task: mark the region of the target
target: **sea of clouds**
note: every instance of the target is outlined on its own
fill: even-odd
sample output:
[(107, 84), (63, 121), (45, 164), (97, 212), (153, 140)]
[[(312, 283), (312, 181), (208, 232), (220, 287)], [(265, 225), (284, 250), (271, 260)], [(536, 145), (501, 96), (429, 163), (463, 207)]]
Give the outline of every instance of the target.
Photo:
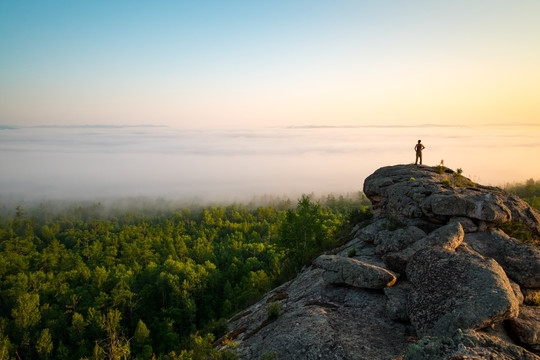
[(318, 126), (229, 129), (180, 129), (164, 126), (97, 126), (0, 127), (0, 198), (47, 199), (86, 199), (142, 196), (150, 197), (191, 198), (210, 200), (244, 200), (265, 194), (295, 196), (304, 193), (348, 193), (361, 191), (364, 179), (379, 167), (414, 162), (414, 146), (419, 138), (425, 145), (424, 164), (437, 165), (442, 159), (449, 168), (462, 168), (467, 176), (481, 183), (498, 185), (540, 176), (537, 160), (540, 156), (540, 126), (438, 126), (432, 125), (410, 126)]

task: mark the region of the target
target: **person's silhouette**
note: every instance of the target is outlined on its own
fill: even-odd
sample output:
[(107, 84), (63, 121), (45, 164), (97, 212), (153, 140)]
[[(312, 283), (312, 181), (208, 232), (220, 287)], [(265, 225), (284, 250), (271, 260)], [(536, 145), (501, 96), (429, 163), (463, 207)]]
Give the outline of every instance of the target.
[(420, 162), (420, 166), (422, 163), (422, 151), (425, 147), (422, 143), (421, 145), (421, 140), (418, 140), (418, 142), (415, 146), (414, 149), (416, 153), (416, 158), (415, 165), (418, 164), (418, 159)]

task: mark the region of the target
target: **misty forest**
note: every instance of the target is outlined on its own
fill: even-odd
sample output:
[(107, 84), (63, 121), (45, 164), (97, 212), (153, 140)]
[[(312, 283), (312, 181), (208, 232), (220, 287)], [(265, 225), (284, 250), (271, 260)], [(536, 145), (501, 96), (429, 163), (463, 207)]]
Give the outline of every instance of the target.
[(289, 199), (279, 199), (270, 205), (261, 206), (234, 204), (224, 206), (184, 207), (173, 210), (106, 210), (102, 204), (72, 205), (60, 210), (44, 203), (29, 210), (20, 205), (0, 218), (0, 359), (153, 359), (234, 358), (231, 352), (213, 350), (212, 343), (226, 333), (226, 319), (257, 300), (271, 288), (291, 278), (316, 255), (337, 245), (350, 223), (356, 223), (370, 216), (369, 203), (362, 193), (349, 196), (329, 196), (316, 200), (311, 196), (303, 195), (296, 204)]
[[(110, 209), (99, 203), (58, 207), (45, 203), (26, 209), (22, 205), (10, 210), (3, 207), (0, 221), (0, 359), (235, 359), (233, 352), (214, 349), (214, 342), (227, 333), (226, 320), (260, 298), (272, 288), (292, 278), (317, 255), (346, 241), (351, 227), (371, 217), (370, 203), (362, 193), (345, 196), (330, 195), (318, 199), (304, 194), (297, 202), (277, 198), (265, 205), (241, 204), (128, 209)], [(517, 194), (539, 209), (540, 183), (531, 179), (522, 184), (507, 185), (506, 190)]]

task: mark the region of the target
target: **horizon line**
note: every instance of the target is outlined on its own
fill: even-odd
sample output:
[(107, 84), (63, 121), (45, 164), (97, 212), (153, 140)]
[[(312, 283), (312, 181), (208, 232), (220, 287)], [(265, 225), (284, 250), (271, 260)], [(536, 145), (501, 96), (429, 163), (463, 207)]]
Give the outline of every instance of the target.
[[(476, 124), (451, 124), (453, 125), (441, 124), (426, 123), (422, 124), (405, 125), (395, 124), (376, 124), (354, 125), (339, 125), (319, 124), (272, 126), (264, 126), (259, 128), (305, 129), (351, 129), (374, 128), (454, 128), (459, 127), (463, 128), (478, 127), (489, 127), (493, 126), (506, 127), (519, 127), (523, 126), (534, 127), (540, 127), (540, 123), (498, 123)], [(54, 124), (32, 125), (16, 125), (0, 124), (0, 130), (36, 129), (112, 129), (135, 128), (175, 128), (174, 126), (163, 124), (127, 124), (123, 125), (93, 124), (80, 124), (68, 125)], [(227, 129), (246, 129), (246, 127), (232, 127)], [(210, 130), (223, 129), (221, 126), (214, 128), (207, 128)], [(191, 128), (192, 131), (198, 128)], [(202, 131), (202, 128), (197, 129)]]

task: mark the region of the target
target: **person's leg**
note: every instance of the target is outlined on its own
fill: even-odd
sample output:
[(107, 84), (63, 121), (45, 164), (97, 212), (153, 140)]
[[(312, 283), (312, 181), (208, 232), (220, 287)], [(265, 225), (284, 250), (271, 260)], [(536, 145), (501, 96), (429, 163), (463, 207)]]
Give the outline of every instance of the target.
[(419, 154), (420, 165), (422, 165), (422, 153)]

